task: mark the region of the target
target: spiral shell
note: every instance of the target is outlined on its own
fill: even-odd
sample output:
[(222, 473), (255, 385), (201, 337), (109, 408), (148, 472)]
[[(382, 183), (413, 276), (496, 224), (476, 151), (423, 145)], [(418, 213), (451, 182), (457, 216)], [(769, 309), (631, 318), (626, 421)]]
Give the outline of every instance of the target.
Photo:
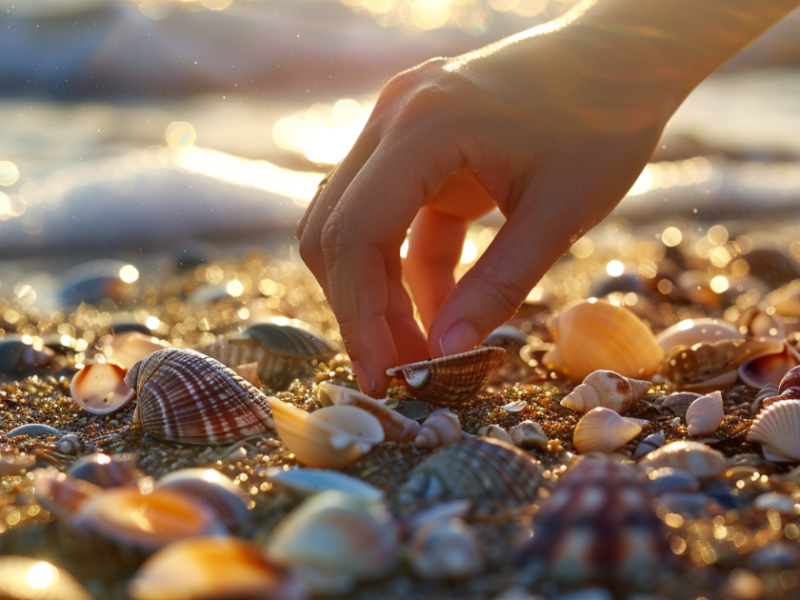
[(621, 447), (640, 433), (643, 425), (650, 421), (622, 417), (612, 410), (607, 408), (600, 407), (591, 410), (580, 420), (575, 429), (573, 439), (576, 450), (580, 453), (597, 452), (610, 453)]
[(702, 443), (691, 441), (678, 441), (669, 444), (646, 455), (639, 463), (648, 468), (658, 469), (664, 467), (669, 467), (686, 471), (701, 479), (714, 476), (727, 469), (729, 465), (726, 456)]
[(800, 400), (782, 400), (773, 403), (759, 413), (746, 436), (747, 441), (761, 442), (764, 456), (767, 460), (778, 462), (800, 462)]
[(480, 542), (473, 528), (461, 519), (427, 521), (414, 532), (409, 543), (409, 563), (414, 573), (423, 579), (434, 581), (457, 581), (476, 576), (483, 570), (484, 564)]
[(531, 502), (536, 498), (543, 476), (541, 467), (526, 453), (507, 443), (490, 438), (475, 438), (441, 448), (434, 452), (411, 471), (409, 478), (400, 490), (400, 501), (407, 502), (416, 500), (451, 499), (493, 500), (502, 502), (519, 503)]
[(698, 319), (686, 319), (667, 328), (656, 335), (656, 339), (664, 352), (668, 353), (678, 346), (690, 347), (696, 344), (724, 340), (743, 340), (744, 338), (737, 327), (726, 321), (712, 318), (702, 318)]
[(415, 445), (419, 448), (429, 449), (460, 442), (462, 438), (462, 430), (459, 421), (458, 416), (450, 412), (449, 409), (438, 409), (425, 419), (414, 441)]
[(513, 444), (514, 442), (509, 433), (504, 429), (497, 425), (491, 424), (482, 426), (479, 428), (477, 434), (481, 436), (489, 437), (501, 440)]
[(525, 420), (516, 425), (509, 430), (509, 434), (514, 444), (518, 447), (526, 449), (537, 448), (546, 452), (548, 442), (550, 441), (540, 424), (529, 420)]
[(600, 301), (582, 303), (570, 308), (555, 319), (551, 327), (556, 349), (544, 356), (544, 363), (564, 370), (575, 378), (582, 378), (599, 369), (611, 370), (627, 377), (646, 377), (656, 372), (662, 362), (664, 354), (651, 331), (628, 309)]
[(502, 362), (505, 352), (501, 347), (483, 347), (463, 353), (387, 369), (386, 374), (406, 382), (412, 395), (417, 398), (438, 406), (458, 406), (468, 404), (481, 390)]
[(598, 370), (588, 375), (580, 385), (562, 399), (561, 405), (584, 414), (597, 407), (604, 407), (609, 408), (621, 415), (626, 412), (645, 395), (651, 386), (650, 382), (629, 378), (609, 370)]
[(688, 435), (693, 436), (705, 435), (713, 433), (717, 430), (724, 417), (724, 411), (721, 392), (716, 391), (696, 399), (689, 407), (686, 414), (687, 428)]
[(134, 420), (148, 433), (163, 440), (195, 444), (220, 444), (229, 443), (257, 435), (275, 432), (267, 397), (262, 392), (245, 381), (237, 374), (214, 359), (194, 351), (170, 348), (157, 351), (135, 364), (127, 374), (125, 380), (135, 390), (139, 400)]
[(126, 406), (135, 397), (135, 391), (125, 382), (126, 370), (120, 366), (112, 363), (96, 363), (87, 365), (75, 374), (70, 386), (70, 392), (73, 399), (82, 408), (91, 414), (100, 415), (112, 413)]

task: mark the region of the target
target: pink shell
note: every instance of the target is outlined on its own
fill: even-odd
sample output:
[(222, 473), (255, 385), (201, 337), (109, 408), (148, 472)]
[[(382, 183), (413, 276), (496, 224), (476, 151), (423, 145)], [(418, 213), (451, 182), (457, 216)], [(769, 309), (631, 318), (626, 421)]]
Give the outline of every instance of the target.
[(796, 366), (788, 371), (780, 382), (778, 389), (778, 394), (784, 397), (784, 399), (793, 398), (800, 398), (800, 366)]

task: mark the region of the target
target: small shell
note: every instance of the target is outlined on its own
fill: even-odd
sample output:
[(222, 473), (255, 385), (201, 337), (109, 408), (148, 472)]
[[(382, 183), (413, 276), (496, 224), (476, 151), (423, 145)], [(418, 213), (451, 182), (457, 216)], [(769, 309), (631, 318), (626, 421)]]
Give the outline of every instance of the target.
[(60, 472), (54, 467), (34, 470), (34, 492), (39, 503), (53, 513), (64, 516), (76, 513), (82, 504), (89, 499), (103, 493), (103, 489), (87, 481), (75, 478)]
[(656, 371), (662, 363), (664, 354), (651, 331), (630, 310), (600, 301), (581, 303), (567, 310), (555, 319), (552, 330), (557, 354), (548, 353), (543, 360), (546, 364), (553, 363), (554, 368), (565, 369), (573, 378), (582, 379), (594, 371), (601, 369), (611, 370), (627, 377), (648, 377)]
[(321, 382), (318, 387), (318, 397), (323, 406), (340, 405), (348, 405), (356, 407), (370, 413), (380, 421), (384, 431), (386, 441), (409, 441), (415, 438), (420, 429), (419, 423), (406, 417), (375, 400), (355, 390), (327, 382)]
[(24, 471), (32, 469), (36, 463), (36, 459), (33, 455), (1, 453), (0, 456), (0, 477), (21, 475)]
[(2, 556), (0, 560), (0, 598), (11, 600), (93, 600), (92, 596), (86, 591), (74, 577), (67, 572), (49, 563), (37, 559), (19, 556)]
[(666, 442), (665, 434), (663, 430), (645, 437), (636, 449), (634, 453), (634, 458), (639, 458), (652, 451), (664, 446)]
[(492, 425), (484, 425), (478, 429), (478, 435), (498, 439), (508, 443), (514, 443), (511, 437), (507, 431), (498, 425), (490, 424)]
[(729, 464), (725, 456), (720, 452), (698, 442), (688, 441), (678, 441), (669, 444), (646, 455), (640, 462), (645, 467), (657, 469), (664, 467), (670, 467), (687, 471), (699, 478), (712, 477), (728, 468)]
[(254, 600), (305, 600), (308, 596), (303, 586), (290, 574), (266, 559), (258, 546), (241, 540), (216, 537), (202, 537), (178, 541), (161, 550), (149, 558), (140, 568), (128, 586), (128, 594), (135, 600), (203, 600), (213, 598), (217, 600), (246, 598)]
[(654, 495), (659, 496), (666, 493), (675, 492), (696, 492), (700, 490), (700, 484), (699, 479), (690, 472), (669, 467), (663, 467), (658, 469), (654, 469), (648, 472), (648, 487)]
[(108, 455), (101, 453), (98, 453), (82, 457), (74, 463), (66, 473), (72, 477), (87, 481), (102, 488), (111, 488), (125, 485), (135, 480), (140, 475), (136, 468), (139, 456), (137, 454), (131, 453)]
[(738, 367), (739, 378), (751, 387), (760, 388), (768, 384), (778, 384), (790, 369), (798, 365), (798, 360), (786, 344), (781, 342), (779, 350), (765, 353), (748, 359)]
[(14, 336), (5, 336), (0, 339), (0, 373), (14, 375), (34, 368), (48, 365), (52, 360), (55, 352), (46, 346), (36, 350), (31, 344), (24, 343), (21, 338)]
[(383, 429), (379, 421), (369, 413), (353, 406), (330, 406), (310, 413), (274, 398), (270, 398), (278, 434), (289, 450), (294, 453), (298, 462), (311, 467), (330, 468), (339, 468), (355, 461), (384, 439)]
[(548, 442), (550, 441), (540, 424), (529, 420), (525, 420), (516, 425), (509, 430), (509, 434), (514, 444), (518, 447), (526, 449), (536, 448), (546, 452)]
[(410, 393), (417, 398), (438, 406), (457, 406), (469, 404), (486, 384), (493, 373), (502, 362), (505, 352), (502, 348), (492, 347), (483, 347), (463, 353), (396, 367), (385, 371), (388, 375), (404, 381), (408, 384)]
[(591, 410), (580, 420), (574, 431), (573, 442), (578, 453), (599, 452), (609, 453), (616, 450), (638, 435), (642, 429), (642, 425), (647, 424), (646, 420), (633, 419), (622, 417), (612, 410), (607, 408), (600, 407)]
[(74, 434), (65, 434), (56, 442), (56, 448), (60, 453), (68, 455), (73, 455), (79, 452), (83, 448), (83, 444), (78, 436)]
[(194, 351), (170, 348), (157, 351), (135, 364), (126, 376), (126, 382), (135, 389), (139, 399), (135, 419), (147, 433), (162, 440), (196, 444), (223, 444), (274, 431), (269, 404), (265, 395), (234, 372), (217, 361)]
[(81, 408), (92, 414), (101, 415), (112, 413), (126, 406), (135, 397), (135, 391), (125, 383), (126, 370), (117, 364), (109, 363), (95, 363), (87, 365), (75, 374), (70, 386), (71, 395)]
[(744, 336), (737, 327), (727, 321), (709, 318), (700, 318), (698, 319), (687, 319), (673, 325), (657, 334), (656, 338), (660, 346), (665, 353), (670, 353), (676, 346), (684, 346), (689, 347), (698, 343), (711, 342), (722, 340), (744, 340)]
[(661, 408), (669, 409), (672, 413), (680, 417), (685, 417), (688, 408), (696, 399), (701, 397), (701, 394), (690, 392), (677, 392), (663, 397), (657, 402)]
[(103, 353), (109, 361), (121, 366), (126, 370), (131, 368), (137, 362), (155, 351), (170, 347), (170, 344), (157, 338), (143, 334), (137, 331), (127, 331), (117, 334), (112, 337), (106, 337), (101, 347)]
[(247, 521), (250, 516), (248, 508), (249, 499), (239, 486), (235, 485), (231, 479), (214, 469), (188, 468), (171, 472), (160, 479), (156, 484), (156, 489), (162, 489), (171, 490), (191, 498), (207, 508), (214, 513), (219, 521), (229, 526), (241, 525)]
[(84, 502), (73, 521), (74, 526), (91, 530), (122, 545), (132, 546), (146, 550), (154, 550), (180, 539), (205, 535), (224, 535), (226, 530), (208, 509), (182, 495), (166, 490), (156, 490), (149, 494), (142, 494), (136, 487), (113, 488)]
[(800, 366), (791, 369), (785, 374), (778, 387), (778, 394), (793, 399), (800, 399)]
[(782, 400), (773, 403), (759, 413), (746, 436), (747, 441), (761, 442), (765, 459), (776, 462), (800, 462), (800, 400)]
[(686, 414), (687, 428), (688, 435), (693, 436), (707, 435), (716, 432), (724, 417), (724, 411), (721, 392), (716, 391), (695, 400), (689, 407)]
[(296, 497), (303, 498), (326, 491), (336, 491), (360, 497), (366, 500), (377, 501), (384, 497), (384, 492), (380, 489), (355, 478), (335, 471), (298, 468), (286, 471), (281, 468), (275, 467), (268, 470), (268, 478), (273, 484), (284, 488)]
[(408, 548), (408, 560), (414, 573), (423, 579), (431, 581), (454, 581), (463, 580), (479, 575), (483, 569), (484, 563), (480, 543), (473, 528), (461, 519), (429, 521), (417, 529), (412, 536)]
[(414, 441), (415, 445), (420, 448), (428, 449), (461, 442), (462, 436), (462, 430), (457, 416), (445, 408), (436, 410), (424, 421), (420, 430)]
[(411, 472), (409, 478), (401, 488), (399, 497), (401, 502), (438, 499), (444, 500), (455, 499), (490, 500), (515, 503), (531, 502), (536, 498), (543, 476), (542, 469), (529, 455), (510, 444), (489, 438), (475, 438), (440, 448), (416, 466)]
[(584, 414), (597, 407), (604, 407), (609, 408), (621, 415), (625, 413), (646, 394), (651, 386), (651, 382), (628, 378), (612, 371), (598, 370), (588, 375), (580, 385), (562, 399), (561, 405)]
[(500, 326), (490, 333), (488, 337), (481, 344), (487, 347), (500, 347), (513, 354), (518, 354), (519, 350), (527, 344), (528, 333), (514, 326), (505, 324)]

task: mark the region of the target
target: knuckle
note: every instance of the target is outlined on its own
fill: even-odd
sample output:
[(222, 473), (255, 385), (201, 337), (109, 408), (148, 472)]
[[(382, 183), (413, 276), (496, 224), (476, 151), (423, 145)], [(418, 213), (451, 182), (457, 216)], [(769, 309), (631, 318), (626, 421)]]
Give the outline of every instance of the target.
[(306, 230), (303, 233), (299, 241), (299, 251), (301, 259), (309, 266), (320, 253), (320, 247), (319, 240), (310, 235), (310, 232)]
[(320, 234), (320, 247), (323, 252), (335, 251), (346, 244), (346, 235), (344, 231), (344, 227), (339, 223), (337, 219), (331, 218), (324, 225)]

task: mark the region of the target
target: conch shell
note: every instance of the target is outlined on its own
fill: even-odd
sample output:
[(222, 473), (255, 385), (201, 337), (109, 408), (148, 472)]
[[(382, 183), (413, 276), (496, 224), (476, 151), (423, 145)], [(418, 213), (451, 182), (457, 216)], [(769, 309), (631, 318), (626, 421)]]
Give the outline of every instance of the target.
[(562, 399), (561, 405), (584, 414), (594, 408), (601, 407), (609, 408), (621, 415), (628, 411), (632, 406), (645, 395), (651, 386), (650, 382), (629, 378), (609, 370), (598, 370), (588, 375), (580, 385)]
[(800, 462), (800, 400), (791, 399), (774, 402), (760, 412), (746, 436), (747, 441), (761, 442), (764, 457), (768, 460), (779, 462)]
[(425, 419), (419, 432), (414, 441), (415, 445), (419, 448), (434, 448), (450, 444), (459, 443), (462, 439), (462, 432), (458, 417), (447, 409), (438, 409)]
[(696, 399), (689, 407), (686, 414), (687, 427), (687, 433), (691, 436), (707, 435), (716, 431), (721, 423), (724, 416), (724, 411), (721, 392), (715, 391), (709, 394)]
[(655, 337), (645, 324), (628, 309), (600, 301), (590, 301), (573, 306), (555, 319), (552, 326), (552, 333), (556, 347), (543, 357), (544, 363), (552, 368), (563, 370), (573, 377), (582, 379), (594, 371), (601, 369), (611, 370), (627, 377), (648, 377), (657, 371), (663, 360), (664, 354)]
[(608, 408), (599, 407), (591, 410), (579, 421), (574, 432), (573, 442), (578, 453), (599, 452), (610, 453), (621, 447), (640, 433), (643, 425), (650, 422), (646, 420), (634, 419), (619, 416), (616, 412)]

